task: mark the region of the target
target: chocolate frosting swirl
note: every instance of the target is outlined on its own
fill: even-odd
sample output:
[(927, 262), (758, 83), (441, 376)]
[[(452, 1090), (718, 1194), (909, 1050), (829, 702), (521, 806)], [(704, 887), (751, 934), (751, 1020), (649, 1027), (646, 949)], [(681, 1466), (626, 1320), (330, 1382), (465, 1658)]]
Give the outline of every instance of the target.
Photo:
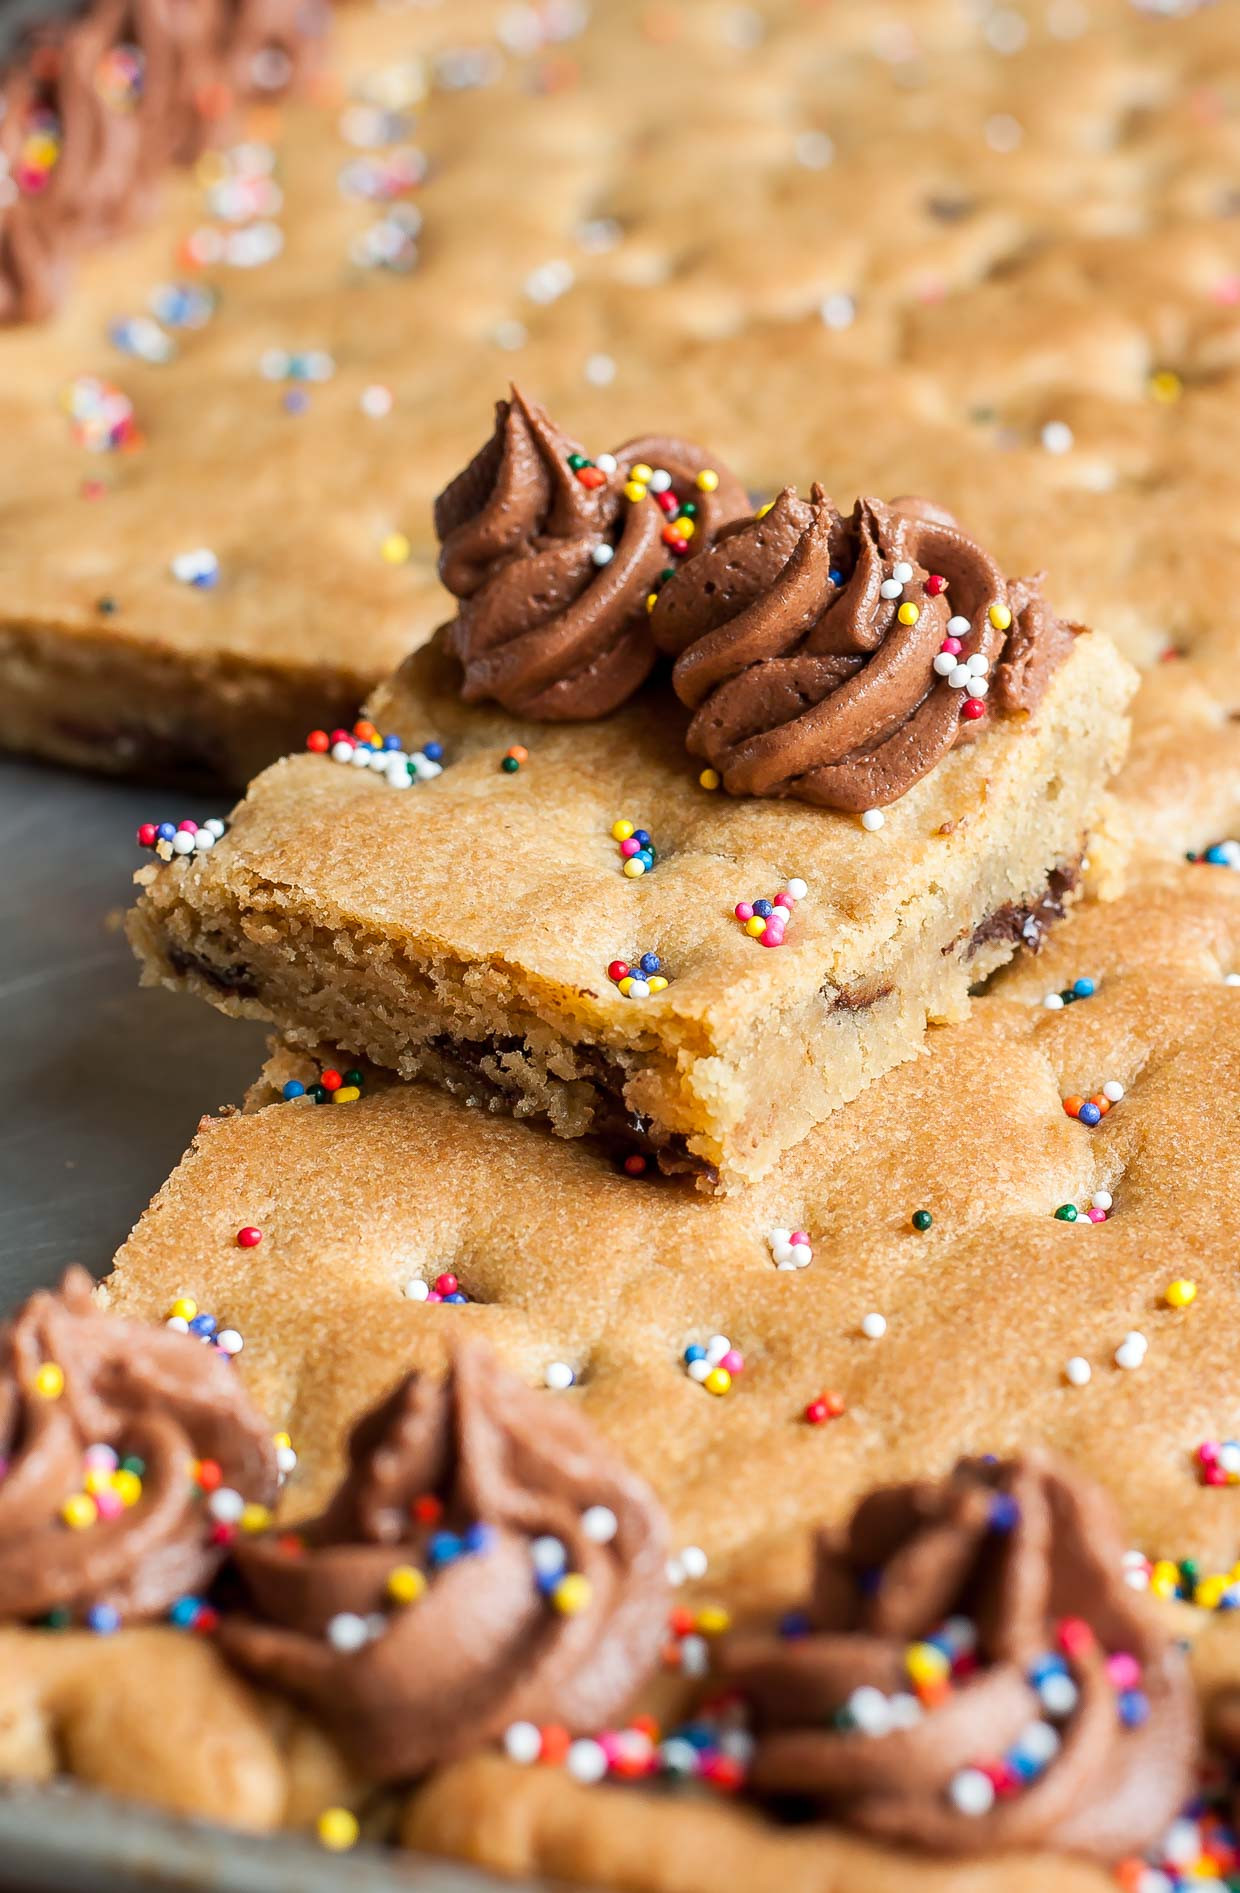
[[(274, 1447), (228, 1359), (169, 1329), (124, 1321), (95, 1307), (87, 1273), (71, 1268), (58, 1293), (38, 1291), (0, 1333), (0, 1620), (35, 1620), (56, 1609), (77, 1613), (105, 1604), (126, 1618), (159, 1616), (178, 1596), (201, 1590), (220, 1565), (224, 1550), (193, 1474), (198, 1460), (216, 1461), (223, 1486), (258, 1504), (270, 1503), (278, 1484)], [(73, 1529), (61, 1515), (66, 1500), (83, 1491), (85, 1453), (93, 1445), (144, 1461), (140, 1495), (85, 1529)]]
[[(1047, 1454), (1032, 1452), (1012, 1462), (962, 1462), (942, 1485), (912, 1484), (876, 1491), (861, 1503), (845, 1530), (820, 1535), (807, 1634), (791, 1637), (737, 1636), (724, 1654), (724, 1671), (750, 1699), (758, 1722), (752, 1784), (776, 1798), (807, 1798), (825, 1812), (875, 1837), (953, 1855), (1037, 1845), (1114, 1860), (1158, 1837), (1190, 1791), (1197, 1740), (1196, 1706), (1186, 1664), (1144, 1601), (1122, 1581), (1123, 1542), (1104, 1496)], [(987, 1810), (986, 1779), (996, 1792)]]
[[(941, 509), (923, 500), (860, 500), (846, 520), (817, 485), (807, 503), (786, 488), (766, 512), (720, 531), (717, 542), (662, 589), (650, 625), (659, 648), (676, 658), (673, 679), (677, 694), (694, 713), (687, 736), (688, 750), (716, 767), (730, 793), (794, 798), (856, 812), (890, 804), (932, 769), (957, 742), (971, 739), (985, 723), (985, 700), (1002, 714), (1032, 711), (1071, 644), (1072, 631), (1044, 605), (1036, 579), (1007, 582), (993, 560)], [(934, 668), (950, 635), (958, 646), (959, 676), (949, 677)], [(971, 657), (982, 682), (971, 698), (962, 681)]]
[[(203, 148), (229, 96), (246, 96), (259, 82), (257, 54), (270, 50), (285, 55), (291, 75), (301, 71), (326, 14), (320, 0), (96, 0), (80, 18), (53, 23), (31, 37), (0, 79), (0, 178), (7, 172), (14, 187), (0, 215), (0, 321), (39, 319), (59, 302), (72, 253), (110, 237), (147, 214), (160, 173), (173, 161), (191, 161)], [(20, 157), (27, 134), (35, 124), (46, 126), (59, 142), (56, 160), (39, 176), (26, 176)], [(106, 82), (106, 60), (123, 49), (136, 57), (134, 96), (113, 98)]]
[[(690, 442), (654, 435), (632, 440), (615, 451), (613, 470), (596, 468), (538, 405), (513, 388), (510, 400), (498, 402), (493, 437), (435, 501), (435, 528), (441, 542), (440, 576), (460, 603), (448, 640), (464, 669), (463, 697), (470, 702), (493, 699), (515, 714), (539, 720), (581, 720), (603, 716), (627, 699), (648, 675), (657, 655), (650, 635), (647, 599), (663, 571), (707, 545), (721, 526), (749, 510), (742, 486), (716, 458)], [(664, 539), (671, 523), (654, 490), (632, 500), (624, 493), (630, 469), (644, 463), (671, 476), (670, 495), (696, 508), (686, 551), (681, 554)], [(714, 471), (718, 482), (710, 492), (697, 487), (698, 474)]]
[(239, 1542), (234, 1556), (255, 1614), (224, 1617), (220, 1630), (225, 1650), (259, 1681), (286, 1691), (318, 1713), (366, 1773), (383, 1781), (410, 1777), (494, 1738), (514, 1720), (553, 1721), (578, 1732), (605, 1726), (655, 1665), (666, 1621), (665, 1526), (655, 1499), (561, 1397), (528, 1390), (481, 1345), (457, 1343), (446, 1382), (412, 1374), (352, 1432), (348, 1475), (327, 1510), (293, 1541), (281, 1535)]

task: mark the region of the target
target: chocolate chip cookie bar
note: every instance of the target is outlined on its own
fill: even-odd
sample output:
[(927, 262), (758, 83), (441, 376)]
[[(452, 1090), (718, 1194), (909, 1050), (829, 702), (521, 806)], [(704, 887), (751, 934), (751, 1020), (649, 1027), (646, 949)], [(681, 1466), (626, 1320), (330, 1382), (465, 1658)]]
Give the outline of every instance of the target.
[(146, 868), (130, 931), (147, 979), (190, 990), (231, 1014), (269, 1019), (295, 1043), (329, 1042), (409, 1077), (424, 1076), (480, 1104), (546, 1120), (560, 1136), (596, 1135), (639, 1168), (650, 1158), (724, 1192), (762, 1175), (786, 1148), (893, 1065), (921, 1051), (928, 1024), (963, 1018), (970, 991), (1023, 944), (1037, 946), (1078, 885), (1107, 780), (1123, 751), (1131, 675), (1105, 638), (1075, 635), (1032, 714), (987, 717), (985, 735), (953, 750), (891, 806), (859, 816), (777, 799), (733, 798), (707, 788), (684, 749), (685, 713), (658, 683), (597, 725), (537, 724), (460, 702), (458, 666), (440, 641), (413, 656), (373, 705), (375, 726), (419, 756), (436, 744), (435, 776), (401, 792), (366, 759), (383, 764), (384, 751), (338, 739), (332, 753), (289, 757), (259, 777), (209, 857)]

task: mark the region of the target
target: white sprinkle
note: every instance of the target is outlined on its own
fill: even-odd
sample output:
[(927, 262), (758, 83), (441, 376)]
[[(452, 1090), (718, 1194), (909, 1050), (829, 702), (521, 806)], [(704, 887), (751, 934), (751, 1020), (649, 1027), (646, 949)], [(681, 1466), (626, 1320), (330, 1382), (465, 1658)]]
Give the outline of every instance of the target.
[(911, 582), (913, 577), (913, 566), (906, 561), (899, 561), (893, 567), (892, 576), (900, 585), (905, 585)]
[(957, 1811), (967, 1816), (979, 1817), (989, 1812), (995, 1801), (995, 1789), (988, 1777), (978, 1769), (966, 1768), (954, 1774), (948, 1786), (948, 1796)]
[(220, 1331), (215, 1338), (215, 1345), (223, 1353), (230, 1356), (238, 1355), (244, 1349), (244, 1339), (240, 1332), (234, 1329), (227, 1328)]
[(881, 1313), (871, 1312), (864, 1317), (861, 1324), (861, 1331), (866, 1338), (876, 1340), (883, 1337), (887, 1330), (887, 1320)]
[(544, 1374), (545, 1385), (550, 1389), (557, 1391), (563, 1391), (573, 1386), (575, 1381), (574, 1370), (567, 1363), (556, 1361), (547, 1365)]
[(1092, 1370), (1088, 1361), (1083, 1357), (1077, 1356), (1069, 1359), (1064, 1368), (1065, 1377), (1072, 1386), (1082, 1387), (1088, 1384), (1092, 1377)]
[(792, 878), (787, 883), (787, 892), (797, 901), (804, 899), (808, 892), (808, 888), (806, 882), (798, 878)]
[(180, 1334), (188, 1334), (189, 1330), (188, 1320), (182, 1316), (171, 1316), (165, 1323), (166, 1327)]
[(412, 1278), (405, 1283), (403, 1291), (405, 1297), (416, 1302), (426, 1302), (430, 1291), (428, 1284), (420, 1278)]
[(1131, 1331), (1115, 1351), (1114, 1361), (1117, 1367), (1129, 1370), (1136, 1369), (1144, 1362), (1148, 1349), (1148, 1341), (1138, 1331)]
[(967, 697), (974, 699), (982, 699), (988, 694), (989, 682), (987, 678), (979, 676), (975, 676), (968, 679), (965, 686)]
[(819, 130), (806, 130), (797, 135), (794, 148), (797, 161), (807, 169), (818, 170), (826, 168), (831, 162), (836, 151), (833, 142), (827, 134)]
[(699, 1547), (691, 1545), (683, 1548), (679, 1555), (679, 1563), (686, 1579), (690, 1581), (698, 1581), (705, 1576), (708, 1568), (708, 1560), (704, 1551)]
[(703, 1383), (712, 1370), (711, 1363), (705, 1359), (697, 1359), (687, 1364), (686, 1370), (688, 1377), (699, 1383)]
[(210, 818), (201, 825), (214, 835), (218, 841), (226, 832), (226, 823), (218, 818)]
[(219, 560), (210, 548), (200, 547), (177, 555), (171, 562), (172, 575), (180, 582), (205, 588), (213, 583), (219, 574)]
[(362, 412), (372, 418), (384, 418), (391, 412), (394, 404), (394, 398), (390, 389), (380, 384), (372, 384), (361, 393), (359, 404)]
[(287, 1477), (296, 1469), (298, 1462), (298, 1456), (295, 1450), (290, 1446), (281, 1445), (276, 1448), (276, 1459), (277, 1469), (282, 1477)]
[(609, 477), (617, 471), (618, 465), (616, 457), (608, 452), (597, 455), (594, 463), (597, 469)]
[(279, 381), (285, 378), (289, 370), (290, 358), (286, 350), (272, 348), (264, 351), (260, 358), (259, 367), (260, 373), (264, 378), (274, 381)]
[(503, 1741), (505, 1752), (510, 1760), (521, 1765), (530, 1765), (537, 1761), (541, 1753), (542, 1739), (537, 1726), (527, 1721), (519, 1721), (510, 1725), (504, 1734)]
[(1077, 1703), (1079, 1691), (1071, 1676), (1061, 1673), (1048, 1675), (1038, 1686), (1038, 1694), (1046, 1712), (1059, 1720), (1071, 1714)]
[(975, 676), (985, 676), (989, 669), (989, 660), (984, 654), (976, 653), (965, 659), (966, 669)]
[(584, 368), (585, 379), (594, 387), (608, 387), (615, 379), (617, 368), (613, 357), (605, 353), (594, 353), (587, 358)]
[(702, 1677), (708, 1673), (711, 1661), (710, 1650), (706, 1638), (691, 1634), (682, 1640), (679, 1647), (679, 1654), (682, 1673), (692, 1677)]
[(614, 557), (614, 548), (608, 543), (604, 541), (596, 545), (592, 550), (591, 557), (594, 564), (601, 567), (610, 563)]
[(797, 1268), (805, 1268), (811, 1263), (813, 1254), (811, 1245), (804, 1243), (795, 1243), (790, 1246), (789, 1258)]
[(951, 671), (947, 673), (947, 682), (952, 689), (964, 689), (970, 681), (970, 675), (966, 664), (957, 659)]
[(195, 836), (187, 831), (179, 829), (172, 839), (171, 844), (172, 851), (176, 854), (184, 856), (193, 853), (195, 849)]
[(1023, 49), (1028, 40), (1028, 27), (1023, 17), (1013, 9), (998, 9), (987, 19), (984, 29), (985, 38), (993, 50), (1003, 55), (1014, 55)]
[(581, 1524), (586, 1537), (593, 1543), (608, 1544), (614, 1539), (618, 1530), (618, 1521), (614, 1512), (608, 1507), (600, 1504), (589, 1507), (582, 1515)]
[(959, 639), (968, 635), (971, 629), (970, 619), (959, 614), (955, 614), (949, 620), (947, 626), (948, 634)]
[[(643, 999), (649, 996), (650, 988), (645, 980), (633, 978), (628, 988), (626, 996), (630, 999)], [(632, 862), (625, 862), (626, 870)]]
[(193, 838), (195, 853), (209, 853), (216, 844), (216, 837), (207, 828), (203, 827), (198, 829)]
[(1040, 1720), (1031, 1723), (1021, 1732), (1015, 1745), (1018, 1752), (1029, 1760), (1041, 1766), (1047, 1765), (1058, 1752), (1061, 1746), (1061, 1737), (1049, 1723)]
[(1232, 972), (1225, 975), (1224, 982), (1228, 987), (1240, 987), (1240, 972)]
[(578, 246), (588, 254), (601, 254), (615, 247), (622, 239), (623, 232), (620, 223), (614, 218), (597, 218), (584, 221), (578, 225), (574, 233)]
[(528, 332), (524, 324), (514, 319), (508, 319), (498, 323), (492, 333), (492, 338), (496, 345), (506, 351), (512, 352), (521, 349), (528, 341)]
[(1101, 1190), (1091, 1195), (1091, 1207), (1104, 1211), (1110, 1211), (1113, 1204), (1113, 1198), (1111, 1193), (1105, 1190)]
[(530, 300), (542, 305), (550, 304), (567, 292), (574, 283), (575, 273), (570, 263), (563, 259), (553, 259), (539, 266), (528, 274), (523, 285), (525, 294)]
[(1052, 992), (1045, 995), (1042, 1004), (1044, 1008), (1052, 1011), (1065, 1009), (1065, 1002), (1059, 992)]
[(984, 130), (986, 143), (994, 151), (1005, 154), (1013, 151), (1021, 144), (1024, 135), (1022, 127), (1015, 117), (1006, 113), (999, 113), (987, 119)]
[(594, 1742), (593, 1736), (581, 1736), (577, 1742), (570, 1742), (564, 1764), (575, 1781), (602, 1781), (608, 1770), (608, 1753), (601, 1742)]
[(899, 597), (903, 590), (903, 585), (897, 578), (893, 577), (882, 581), (880, 588), (880, 597), (889, 600)]
[(879, 1737), (888, 1733), (892, 1725), (891, 1709), (887, 1696), (879, 1689), (871, 1685), (864, 1685), (855, 1689), (847, 1700), (845, 1707), (848, 1717), (860, 1732), (870, 1737)]
[(851, 327), (855, 319), (856, 307), (853, 297), (845, 292), (836, 292), (824, 299), (820, 306), (820, 316), (824, 325), (833, 331), (843, 331)]
[(245, 1509), (245, 1502), (240, 1492), (228, 1487), (220, 1487), (207, 1498), (207, 1510), (214, 1519), (222, 1523), (235, 1523), (239, 1521)]
[(652, 471), (650, 479), (647, 483), (650, 491), (657, 494), (669, 490), (672, 483), (672, 477), (669, 471), (663, 468), (657, 468)]
[(1063, 421), (1055, 420), (1046, 423), (1041, 430), (1041, 444), (1046, 451), (1055, 455), (1067, 454), (1074, 447), (1074, 436), (1071, 428)]
[(1109, 1081), (1102, 1086), (1102, 1094), (1109, 1102), (1114, 1103), (1121, 1101), (1125, 1094), (1123, 1086), (1115, 1081)]
[(566, 1569), (567, 1555), (563, 1543), (553, 1536), (544, 1535), (531, 1540), (529, 1549), (532, 1563), (536, 1572), (542, 1577), (556, 1577)]
[(936, 674), (941, 677), (949, 677), (957, 666), (957, 657), (951, 652), (940, 651), (933, 659), (933, 668)]
[(706, 1347), (706, 1359), (713, 1367), (731, 1350), (731, 1340), (725, 1335), (717, 1333), (710, 1338)]
[(326, 1625), (326, 1639), (336, 1651), (351, 1653), (363, 1647), (370, 1639), (368, 1627), (363, 1617), (351, 1612), (342, 1612), (331, 1618)]
[(861, 816), (861, 824), (864, 829), (871, 832), (876, 832), (884, 826), (885, 816), (882, 810), (876, 809), (870, 809), (863, 812)]

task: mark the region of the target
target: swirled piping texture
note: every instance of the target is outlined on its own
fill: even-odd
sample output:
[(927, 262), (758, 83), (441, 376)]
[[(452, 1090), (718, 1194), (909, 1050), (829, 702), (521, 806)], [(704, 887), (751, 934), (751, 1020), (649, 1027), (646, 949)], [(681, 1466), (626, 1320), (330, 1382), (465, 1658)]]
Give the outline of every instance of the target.
[[(691, 753), (713, 764), (734, 794), (790, 797), (849, 811), (889, 805), (935, 767), (955, 744), (975, 737), (989, 716), (1032, 711), (1071, 644), (1072, 631), (1046, 607), (1037, 580), (1006, 581), (995, 562), (944, 512), (924, 501), (861, 499), (846, 520), (817, 486), (807, 503), (786, 488), (766, 512), (720, 532), (717, 542), (664, 587), (653, 610), (650, 629), (662, 650), (675, 657), (675, 691), (693, 712), (686, 741)], [(976, 695), (934, 668), (952, 634), (959, 647), (957, 665), (982, 680)]]
[[(193, 1473), (197, 1461), (216, 1461), (222, 1483), (257, 1504), (268, 1505), (278, 1487), (274, 1447), (227, 1357), (167, 1328), (126, 1322), (95, 1307), (88, 1275), (74, 1268), (58, 1292), (36, 1292), (0, 1335), (0, 1621), (39, 1619), (55, 1609), (77, 1615), (102, 1603), (127, 1619), (156, 1617), (180, 1596), (204, 1588), (224, 1554)], [(104, 1446), (145, 1464), (138, 1500), (82, 1530), (71, 1528), (61, 1513), (65, 1501), (83, 1488), (84, 1456), (90, 1446)], [(51, 1367), (64, 1377), (59, 1393), (40, 1392), (40, 1370)]]
[[(802, 1800), (873, 1836), (951, 1855), (1040, 1846), (1112, 1859), (1137, 1851), (1159, 1835), (1187, 1796), (1196, 1756), (1196, 1706), (1185, 1663), (1160, 1624), (1122, 1580), (1123, 1541), (1103, 1495), (1047, 1454), (1006, 1462), (963, 1462), (942, 1485), (907, 1485), (877, 1491), (861, 1503), (846, 1530), (821, 1535), (806, 1635), (736, 1637), (725, 1655), (725, 1670), (754, 1706), (758, 1738), (752, 1784), (777, 1800)], [(919, 1665), (936, 1649), (965, 1651), (952, 1678), (918, 1697), (913, 1677), (934, 1677)], [(990, 1769), (999, 1788), (987, 1812), (956, 1801), (952, 1784)]]
[[(348, 1475), (326, 1512), (297, 1536), (245, 1540), (235, 1552), (252, 1613), (225, 1617), (220, 1632), (227, 1652), (256, 1679), (287, 1692), (319, 1714), (365, 1771), (378, 1779), (411, 1778), (496, 1736), (513, 1720), (553, 1721), (578, 1731), (600, 1728), (622, 1706), (656, 1661), (666, 1616), (665, 1527), (652, 1494), (615, 1459), (583, 1419), (560, 1400), (527, 1389), (478, 1344), (458, 1343), (446, 1382), (412, 1375), (353, 1431)], [(590, 1535), (599, 1506), (615, 1521), (611, 1536)], [(560, 1607), (558, 1544), (573, 1609)], [(339, 1647), (340, 1620), (355, 1628), (348, 1648)]]
[[(695, 444), (661, 435), (638, 438), (617, 449), (606, 472), (592, 463), (537, 405), (516, 389), (497, 405), (494, 435), (436, 501), (435, 526), (441, 542), (440, 577), (460, 603), (447, 638), (464, 671), (462, 692), (467, 701), (495, 700), (513, 713), (536, 720), (581, 720), (603, 716), (626, 700), (646, 678), (657, 656), (650, 634), (647, 600), (663, 571), (707, 545), (721, 526), (749, 510), (744, 490), (726, 467)], [(652, 489), (633, 499), (629, 472), (644, 464), (672, 476), (663, 504)], [(695, 512), (683, 551), (667, 542), (677, 537), (664, 506), (687, 503)], [(718, 482), (706, 492), (696, 482), (703, 472)]]
[[(147, 215), (159, 177), (169, 163), (196, 158), (233, 100), (265, 88), (273, 71), (294, 80), (304, 71), (326, 22), (325, 0), (96, 0), (81, 17), (49, 26), (31, 38), (0, 78), (0, 179), (8, 178), (8, 200), (0, 211), (0, 322), (40, 319), (59, 303), (73, 253), (107, 239)], [(42, 133), (55, 153), (51, 162), (29, 163), (29, 139)], [(125, 55), (134, 83), (118, 88), (113, 81), (116, 56)]]

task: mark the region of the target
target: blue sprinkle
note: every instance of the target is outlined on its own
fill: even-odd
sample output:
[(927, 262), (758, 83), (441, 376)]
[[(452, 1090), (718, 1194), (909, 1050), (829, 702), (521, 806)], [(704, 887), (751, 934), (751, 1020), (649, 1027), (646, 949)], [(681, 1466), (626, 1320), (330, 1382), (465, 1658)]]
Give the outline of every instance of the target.
[(1204, 858), (1207, 863), (1218, 865), (1227, 865), (1228, 857), (1226, 850), (1221, 844), (1215, 844), (1205, 851)]
[(1018, 1502), (1008, 1494), (997, 1493), (991, 1498), (989, 1521), (992, 1530), (1005, 1533), (1013, 1529), (1020, 1519), (1020, 1507)]
[(465, 1304), (467, 1301), (467, 1296), (458, 1290), (442, 1298), (443, 1302), (447, 1304)]
[(829, 571), (829, 579), (832, 584), (836, 586), (840, 585), (843, 579), (843, 575), (841, 571), (832, 567)]
[(1119, 1718), (1125, 1727), (1134, 1728), (1141, 1726), (1148, 1718), (1150, 1711), (1149, 1701), (1144, 1692), (1138, 1689), (1123, 1691), (1119, 1696), (1118, 1703)]
[(653, 868), (654, 862), (654, 857), (653, 852), (648, 849), (640, 849), (635, 859), (640, 861), (647, 872)]
[(1074, 981), (1072, 989), (1074, 996), (1081, 998), (1092, 996), (1096, 989), (1095, 981), (1088, 978), (1081, 978)]
[(1091, 1127), (1100, 1122), (1102, 1114), (1098, 1106), (1090, 1101), (1087, 1101), (1081, 1105), (1077, 1114), (1080, 1122)]
[(168, 1611), (169, 1621), (178, 1628), (192, 1628), (202, 1606), (201, 1599), (192, 1595), (185, 1595), (174, 1602)]
[(120, 1614), (112, 1605), (100, 1604), (91, 1608), (86, 1615), (86, 1623), (88, 1628), (98, 1634), (105, 1635), (115, 1633), (120, 1627)]
[(382, 738), (382, 746), (385, 751), (401, 750), (402, 746), (402, 741), (398, 734), (390, 733)]
[(759, 899), (753, 903), (753, 911), (755, 915), (767, 919), (773, 911), (773, 905), (769, 900)]
[(1042, 1771), (1043, 1763), (1023, 1753), (1018, 1749), (1012, 1749), (1005, 1757), (1007, 1767), (1022, 1781), (1031, 1781)]
[(1027, 1675), (1031, 1686), (1037, 1689), (1050, 1677), (1068, 1674), (1068, 1666), (1066, 1660), (1059, 1653), (1048, 1652), (1034, 1661), (1030, 1666)]
[(706, 1358), (706, 1350), (702, 1345), (692, 1344), (684, 1350), (684, 1362), (689, 1364)]
[(443, 745), (435, 740), (423, 745), (421, 752), (429, 761), (441, 761), (443, 754)]
[(639, 963), (641, 972), (647, 976), (659, 974), (661, 968), (661, 961), (655, 953), (646, 953), (641, 956)]
[(286, 1101), (294, 1099), (305, 1095), (305, 1086), (297, 1080), (290, 1080), (283, 1086), (282, 1095)]
[(286, 412), (297, 414), (303, 413), (308, 410), (310, 403), (309, 395), (303, 390), (299, 388), (293, 388), (285, 392), (282, 398), (282, 404)]
[(490, 1526), (481, 1522), (476, 1522), (470, 1526), (464, 1534), (463, 1545), (466, 1552), (472, 1554), (478, 1554), (489, 1550), (493, 1542), (494, 1534)]
[(640, 829), (635, 829), (631, 838), (639, 844), (639, 848), (645, 848), (651, 843), (651, 837), (647, 830)]
[(812, 1627), (808, 1614), (803, 1611), (791, 1610), (782, 1616), (778, 1625), (780, 1637), (791, 1640), (803, 1638), (809, 1634)]
[(717, 1734), (706, 1724), (697, 1724), (691, 1723), (686, 1725), (678, 1732), (680, 1737), (698, 1750), (709, 1750), (717, 1745)]
[(158, 839), (169, 841), (173, 840), (177, 832), (176, 826), (170, 822), (163, 822), (158, 825), (156, 832)]
[(871, 1567), (858, 1574), (858, 1587), (862, 1595), (868, 1597), (877, 1596), (881, 1588), (883, 1580), (882, 1567)]
[(218, 1327), (218, 1323), (215, 1317), (207, 1313), (200, 1313), (191, 1319), (189, 1325), (189, 1332), (208, 1337), (214, 1335)]
[(450, 1532), (443, 1531), (433, 1534), (428, 1547), (428, 1557), (432, 1564), (439, 1565), (451, 1563), (461, 1556), (464, 1549), (461, 1538)]

